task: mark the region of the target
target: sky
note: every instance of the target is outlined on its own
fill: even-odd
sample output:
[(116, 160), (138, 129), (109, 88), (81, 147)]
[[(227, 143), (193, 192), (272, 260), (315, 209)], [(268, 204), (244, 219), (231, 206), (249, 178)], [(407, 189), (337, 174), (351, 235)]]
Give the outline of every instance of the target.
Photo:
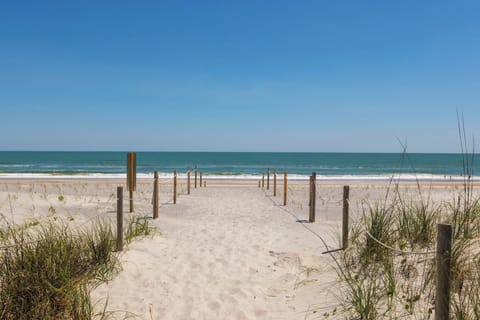
[(480, 133), (480, 1), (366, 1), (328, 0), (306, 1), (118, 1), (18, 1), (0, 1), (0, 150), (161, 151), (260, 151), (323, 152), (402, 152), (405, 144), (408, 152), (460, 152), (456, 110), (464, 116), (469, 145)]

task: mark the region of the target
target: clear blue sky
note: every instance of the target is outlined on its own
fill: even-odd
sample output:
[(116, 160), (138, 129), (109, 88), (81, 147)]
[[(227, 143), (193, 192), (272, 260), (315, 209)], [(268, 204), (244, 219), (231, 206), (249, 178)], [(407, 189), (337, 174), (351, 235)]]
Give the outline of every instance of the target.
[(464, 113), (469, 136), (480, 134), (480, 1), (321, 1), (20, 1), (1, 1), (0, 8), (0, 150), (272, 151), (349, 151), (402, 152), (396, 138), (407, 142), (409, 152), (460, 152), (457, 132), (456, 109)]

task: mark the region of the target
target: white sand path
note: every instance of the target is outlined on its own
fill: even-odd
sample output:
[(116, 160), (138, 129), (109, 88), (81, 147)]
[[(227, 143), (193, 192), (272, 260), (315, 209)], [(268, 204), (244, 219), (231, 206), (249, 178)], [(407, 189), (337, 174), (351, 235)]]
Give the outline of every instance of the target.
[[(108, 295), (108, 310), (117, 311), (115, 318), (123, 319), (127, 311), (134, 314), (140, 319), (314, 319), (323, 318), (323, 313), (332, 311), (337, 305), (338, 283), (331, 256), (321, 253), (326, 250), (318, 234), (334, 249), (337, 245), (335, 238), (338, 222), (305, 224), (279, 205), (281, 201), (254, 187), (211, 187), (192, 190), (192, 194), (179, 197), (176, 205), (164, 203), (160, 210), (160, 218), (152, 222), (162, 234), (132, 243), (121, 257), (123, 269), (114, 280), (95, 289), (91, 296), (98, 310)], [(148, 205), (143, 212), (148, 212)]]

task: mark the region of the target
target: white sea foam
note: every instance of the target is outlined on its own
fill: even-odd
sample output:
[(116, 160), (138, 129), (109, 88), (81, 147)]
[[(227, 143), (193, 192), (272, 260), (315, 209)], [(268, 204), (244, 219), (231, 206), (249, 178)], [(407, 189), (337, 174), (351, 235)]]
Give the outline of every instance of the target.
[[(465, 180), (465, 176), (451, 176), (427, 174), (396, 174), (394, 175), (317, 175), (317, 181), (383, 181), (387, 182), (393, 179), (395, 181), (450, 181), (460, 182)], [(71, 175), (63, 174), (33, 173), (0, 173), (0, 179), (33, 179), (56, 180), (67, 180), (110, 179), (126, 179), (126, 173), (118, 173), (108, 174), (104, 173), (76, 174)], [(207, 180), (238, 180), (255, 181), (262, 179), (262, 175), (249, 174), (231, 175), (215, 175), (203, 174), (203, 178)], [(288, 180), (293, 181), (308, 181), (309, 175), (292, 174), (288, 174)], [(137, 179), (153, 179), (153, 172), (151, 173), (137, 173)], [(159, 172), (159, 179), (173, 179), (173, 173), (169, 173)], [(176, 174), (178, 179), (187, 179), (187, 173), (184, 172)], [(283, 173), (277, 173), (277, 181), (283, 181)], [(480, 176), (473, 176), (472, 181), (480, 182)], [(191, 179), (194, 179), (194, 173), (191, 171)], [(269, 177), (273, 181), (273, 172)], [(268, 177), (265, 174), (265, 179)]]

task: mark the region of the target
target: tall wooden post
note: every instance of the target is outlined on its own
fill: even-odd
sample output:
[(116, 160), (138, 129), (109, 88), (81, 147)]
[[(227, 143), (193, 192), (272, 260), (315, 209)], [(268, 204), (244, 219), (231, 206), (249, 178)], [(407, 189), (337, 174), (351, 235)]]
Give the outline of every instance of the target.
[(285, 170), (284, 175), (284, 194), (283, 205), (286, 206), (287, 204), (287, 188), (288, 190), (287, 181), (287, 173)]
[(204, 173), (200, 172), (200, 187), (202, 187), (202, 184), (203, 174)]
[(450, 298), (451, 256), (451, 243), (452, 229), (451, 225), (443, 224), (437, 224), (437, 238), (436, 261), (436, 290), (435, 313), (435, 320), (449, 320), (450, 302)]
[(349, 221), (349, 187), (348, 185), (343, 187), (343, 209), (342, 230), (342, 249), (344, 250), (348, 248), (348, 243)]
[(310, 203), (309, 222), (311, 223), (315, 222), (316, 206), (316, 173), (314, 172), (312, 172), (311, 179), (311, 199)]
[(122, 251), (123, 249), (123, 187), (117, 187), (117, 239), (116, 243), (117, 251)]
[(128, 153), (127, 154), (127, 188), (129, 191), (129, 212), (133, 212), (134, 208), (133, 207), (133, 193), (136, 189), (136, 153), (130, 152)]
[(310, 175), (309, 178), (309, 196), (308, 205), (310, 209), (312, 202), (312, 175)]
[(176, 170), (174, 170), (173, 185), (173, 204), (176, 204), (177, 192), (177, 174)]
[(198, 169), (197, 164), (195, 164), (195, 168), (194, 177), (195, 175), (194, 180), (194, 188), (197, 188), (197, 177)]
[(154, 171), (154, 181), (153, 200), (153, 218), (156, 219), (158, 218), (159, 214), (159, 182), (158, 171)]
[(274, 191), (273, 195), (276, 196), (277, 190), (277, 176), (276, 169), (274, 169), (274, 177), (273, 181), (274, 185)]
[(187, 194), (190, 195), (190, 177), (191, 173), (190, 175), (190, 169), (187, 173)]
[(264, 188), (264, 187), (265, 183), (264, 185), (265, 179), (265, 175), (266, 174), (262, 173), (262, 188)]
[(269, 190), (269, 184), (270, 170), (271, 169), (267, 168), (267, 190)]

